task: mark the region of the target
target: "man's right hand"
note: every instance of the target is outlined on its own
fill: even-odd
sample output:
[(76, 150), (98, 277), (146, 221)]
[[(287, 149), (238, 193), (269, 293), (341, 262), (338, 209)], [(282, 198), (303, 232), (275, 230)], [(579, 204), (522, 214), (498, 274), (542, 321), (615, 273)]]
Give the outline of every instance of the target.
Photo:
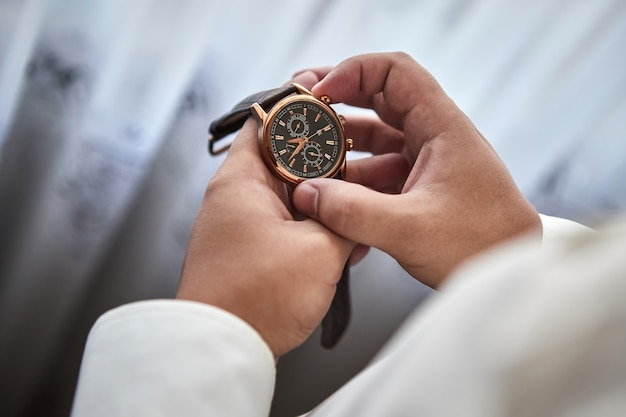
[(446, 94), (430, 74), (405, 53), (363, 55), (348, 59), (334, 68), (313, 70), (322, 80), (311, 89), (315, 96), (327, 95), (335, 102), (373, 109), (379, 118), (352, 117), (347, 119), (346, 133), (355, 140), (355, 149), (374, 153), (373, 157), (348, 162), (347, 182), (327, 179), (309, 180), (296, 187), (292, 201), (299, 210), (317, 220), (336, 233), (361, 244), (378, 248), (394, 257), (412, 276), (432, 287), (438, 287), (453, 268), (465, 259), (498, 243), (526, 233), (541, 235), (541, 222), (534, 208), (519, 191), (508, 171), (493, 149), (467, 117)]

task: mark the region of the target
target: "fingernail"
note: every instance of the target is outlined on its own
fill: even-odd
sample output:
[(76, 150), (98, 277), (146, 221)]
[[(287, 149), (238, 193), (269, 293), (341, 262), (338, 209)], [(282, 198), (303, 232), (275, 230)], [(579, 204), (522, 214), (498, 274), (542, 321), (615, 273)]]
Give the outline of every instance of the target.
[(318, 207), (319, 190), (315, 187), (304, 182), (297, 187), (294, 196), (295, 197), (294, 202), (299, 211), (308, 216), (314, 217), (317, 215)]

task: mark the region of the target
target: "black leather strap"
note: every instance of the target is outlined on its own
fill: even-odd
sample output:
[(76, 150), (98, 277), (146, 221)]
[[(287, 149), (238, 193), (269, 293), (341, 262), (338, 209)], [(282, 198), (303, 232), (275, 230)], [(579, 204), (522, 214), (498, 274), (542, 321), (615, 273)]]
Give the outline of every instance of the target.
[(228, 135), (235, 132), (241, 128), (251, 113), (251, 108), (252, 104), (257, 103), (265, 110), (267, 111), (283, 98), (298, 91), (295, 85), (291, 84), (287, 86), (259, 92), (245, 98), (234, 106), (232, 110), (210, 124), (209, 131), (210, 136), (209, 143), (209, 152), (213, 155), (221, 152), (214, 149), (214, 143)]
[(336, 292), (330, 307), (321, 324), (321, 344), (324, 348), (329, 349), (334, 347), (343, 335), (349, 323), (351, 314), (351, 308), (349, 288), (350, 265), (348, 261), (345, 265), (340, 279), (337, 285)]
[[(333, 348), (341, 338), (345, 332), (349, 323), (351, 316), (351, 304), (349, 288), (350, 268), (350, 260), (348, 259), (343, 269), (341, 277), (337, 284), (336, 292), (334, 296), (328, 311), (322, 321), (321, 326), (321, 343), (322, 347), (329, 349)], [(343, 179), (342, 173), (338, 172), (336, 179)]]

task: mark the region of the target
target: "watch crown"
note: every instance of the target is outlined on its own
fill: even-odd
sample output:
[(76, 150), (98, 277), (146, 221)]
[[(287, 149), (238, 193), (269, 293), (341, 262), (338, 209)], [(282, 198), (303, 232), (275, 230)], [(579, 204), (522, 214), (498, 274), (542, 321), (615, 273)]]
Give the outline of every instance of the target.
[(329, 105), (330, 105), (331, 101), (330, 97), (326, 95), (322, 96), (321, 95), (320, 99), (324, 104)]
[(348, 138), (347, 140), (346, 138), (346, 145), (347, 151), (351, 151), (352, 150), (354, 146), (354, 142), (353, 139)]

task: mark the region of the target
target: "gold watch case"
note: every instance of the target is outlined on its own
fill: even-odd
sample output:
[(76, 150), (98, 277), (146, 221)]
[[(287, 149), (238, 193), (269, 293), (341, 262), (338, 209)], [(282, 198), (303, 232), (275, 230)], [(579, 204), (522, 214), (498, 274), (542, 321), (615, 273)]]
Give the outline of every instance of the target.
[[(345, 118), (337, 114), (329, 105), (330, 101), (328, 97), (317, 98), (303, 86), (293, 83), (298, 92), (279, 100), (267, 113), (257, 102), (252, 105), (251, 112), (259, 123), (259, 144), (262, 157), (269, 169), (282, 180), (294, 185), (310, 178), (329, 178), (344, 177), (346, 162), (346, 152), (352, 149), (352, 139), (346, 139), (344, 130)], [(295, 134), (286, 126), (285, 117), (297, 122), (297, 127), (305, 126), (304, 134)], [(310, 127), (319, 126), (319, 120), (326, 125), (309, 131)], [(289, 134), (278, 135), (278, 129)], [(324, 140), (314, 141), (314, 136)], [(298, 108), (303, 113), (293, 111)]]

